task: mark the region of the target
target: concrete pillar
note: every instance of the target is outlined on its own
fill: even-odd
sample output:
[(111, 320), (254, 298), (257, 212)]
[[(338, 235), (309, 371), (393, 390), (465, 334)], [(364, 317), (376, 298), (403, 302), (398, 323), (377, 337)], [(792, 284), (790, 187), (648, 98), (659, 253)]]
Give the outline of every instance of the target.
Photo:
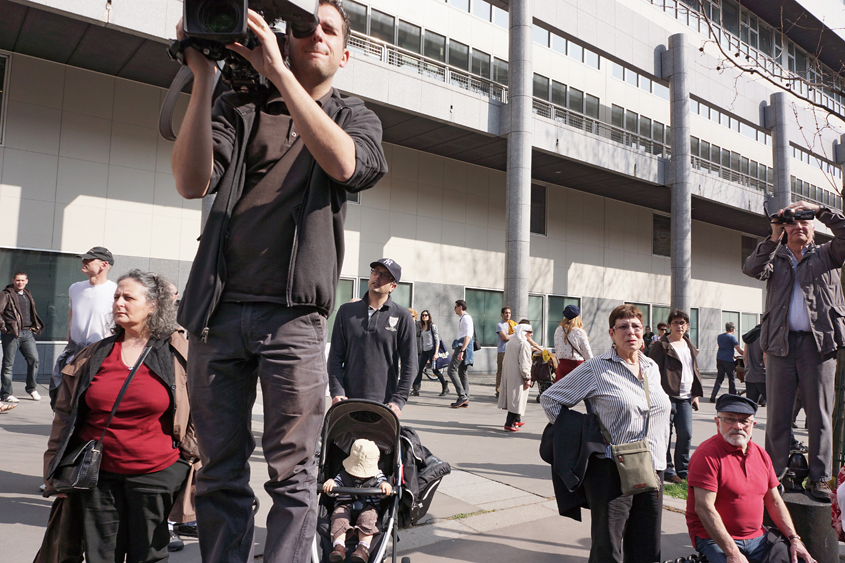
[(510, 131), (507, 138), (506, 237), (504, 305), (512, 309), (514, 320), (528, 316), (528, 305), (530, 239), (530, 211), (532, 134), (533, 128), (532, 105), (533, 70), (532, 63), (532, 0), (511, 0), (509, 10), (509, 90), (508, 105), (510, 116)]
[(674, 180), (671, 186), (671, 288), (670, 307), (689, 312), (691, 305), (691, 199), (692, 187), (691, 176), (692, 170), (690, 136), (690, 107), (689, 87), (690, 47), (685, 34), (681, 33), (669, 36), (669, 48), (663, 59), (661, 72), (665, 78), (668, 74), (670, 86), (670, 122), (672, 130), (671, 163), (674, 174)]
[(791, 171), (792, 149), (789, 144), (791, 124), (794, 119), (794, 114), (788, 100), (788, 94), (784, 92), (777, 92), (770, 95), (770, 105), (765, 108), (765, 126), (772, 130), (772, 149), (774, 176), (774, 196), (770, 211), (774, 212), (785, 207), (791, 203)]

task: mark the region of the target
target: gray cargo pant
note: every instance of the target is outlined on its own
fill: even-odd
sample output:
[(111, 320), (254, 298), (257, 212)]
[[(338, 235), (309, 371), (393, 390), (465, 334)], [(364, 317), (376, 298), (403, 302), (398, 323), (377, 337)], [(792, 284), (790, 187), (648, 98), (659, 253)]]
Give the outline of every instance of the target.
[(269, 478), (264, 487), (274, 501), (268, 516), (264, 561), (270, 563), (304, 563), (310, 559), (312, 542), (316, 529), (316, 478), (314, 456), (324, 414), (327, 373), (325, 362), (326, 319), (310, 308), (290, 308), (270, 303), (224, 303), (220, 304), (211, 319), (207, 341), (191, 336), (188, 372), (192, 411), (203, 466), (198, 475), (196, 498), (200, 551), (204, 563), (251, 563), (254, 531), (253, 504), (254, 494), (249, 485), (250, 476), (249, 461), (256, 445), (251, 432), (252, 409), (256, 396), (256, 380), (261, 382), (264, 407), (263, 453), (269, 467)]
[(768, 353), (766, 360), (767, 417), (765, 447), (771, 458), (775, 472), (780, 478), (788, 463), (792, 438), (791, 424), (797, 390), (800, 389), (808, 424), (809, 477), (811, 481), (827, 480), (831, 477), (832, 465), (832, 416), (834, 400), (834, 375), (836, 363), (836, 355), (821, 357), (812, 333), (790, 332), (788, 339), (788, 354), (782, 358)]

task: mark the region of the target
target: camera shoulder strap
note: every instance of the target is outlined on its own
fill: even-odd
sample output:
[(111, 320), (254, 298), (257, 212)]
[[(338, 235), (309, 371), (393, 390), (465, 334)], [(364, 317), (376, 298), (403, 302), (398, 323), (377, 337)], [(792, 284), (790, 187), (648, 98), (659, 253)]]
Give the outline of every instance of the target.
[[(159, 121), (159, 132), (162, 137), (169, 141), (175, 141), (177, 136), (173, 129), (173, 116), (177, 99), (182, 90), (193, 80), (193, 74), (189, 67), (184, 63), (184, 57), (178, 57), (172, 54), (171, 57), (183, 64), (174, 78), (169, 88), (160, 112)], [(218, 70), (215, 74), (214, 84), (212, 88), (213, 93), (216, 89), (222, 73)], [(176, 41), (167, 52), (172, 53), (173, 45), (183, 43)]]

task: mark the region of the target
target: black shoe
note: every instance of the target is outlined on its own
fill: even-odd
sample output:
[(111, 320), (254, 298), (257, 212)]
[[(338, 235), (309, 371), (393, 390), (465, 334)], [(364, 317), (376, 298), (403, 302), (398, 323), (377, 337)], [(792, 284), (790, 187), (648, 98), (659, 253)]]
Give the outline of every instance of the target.
[(453, 408), (467, 408), (469, 403), (468, 399), (458, 399), (456, 402), (451, 404), (450, 407)]
[(418, 389), (412, 389), (410, 396), (420, 396), (419, 391)]
[(716, 403), (716, 399), (715, 397), (711, 397), (710, 399), (710, 403)]
[(439, 396), (445, 396), (448, 394), (449, 390), (448, 386), (443, 386), (441, 393), (440, 392)]
[(831, 501), (830, 496), (832, 492), (827, 482), (823, 480), (814, 482), (810, 481), (806, 490), (807, 490), (814, 499), (821, 502), (830, 503)]
[(169, 530), (169, 537), (168, 552), (173, 552), (182, 550), (184, 547), (184, 543), (176, 532), (175, 530)]
[(190, 524), (186, 523), (180, 523), (174, 524), (174, 529), (180, 536), (193, 537), (198, 537), (198, 530), (196, 522)]

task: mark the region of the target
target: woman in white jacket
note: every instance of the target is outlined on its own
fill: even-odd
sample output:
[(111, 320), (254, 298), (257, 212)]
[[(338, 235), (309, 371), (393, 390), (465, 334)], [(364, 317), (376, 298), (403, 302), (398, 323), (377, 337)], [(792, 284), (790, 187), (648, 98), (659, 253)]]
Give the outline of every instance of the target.
[(530, 384), (532, 360), (532, 346), (529, 339), (533, 334), (533, 330), (530, 324), (519, 324), (515, 328), (507, 345), (503, 365), (503, 371), (498, 406), (502, 409), (506, 409), (508, 413), (504, 428), (504, 431), (517, 432), (523, 424), (522, 416), (525, 412)]

